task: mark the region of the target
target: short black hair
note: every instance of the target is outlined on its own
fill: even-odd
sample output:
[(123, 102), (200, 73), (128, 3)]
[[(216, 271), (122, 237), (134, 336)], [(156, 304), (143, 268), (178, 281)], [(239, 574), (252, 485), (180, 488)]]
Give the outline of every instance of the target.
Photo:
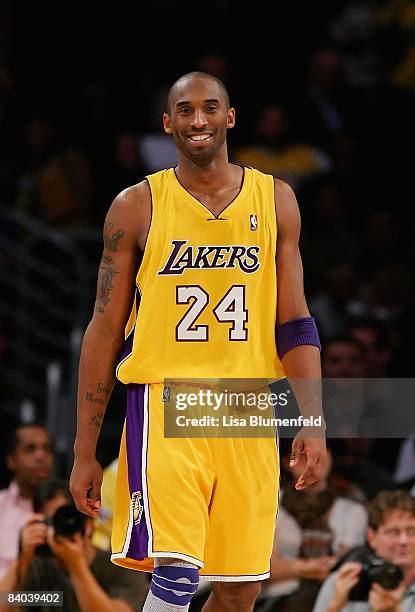
[(19, 431), (25, 428), (32, 427), (39, 427), (41, 428), (49, 434), (44, 424), (40, 422), (36, 421), (29, 423), (19, 423), (13, 430), (9, 435), (6, 441), (6, 446), (5, 448), (6, 452), (6, 456), (11, 455), (15, 452), (18, 444), (18, 435)]
[(178, 84), (186, 80), (190, 80), (194, 78), (202, 78), (212, 80), (217, 83), (224, 97), (227, 108), (229, 108), (230, 104), (229, 95), (227, 89), (225, 85), (221, 79), (211, 74), (201, 71), (194, 71), (185, 74), (178, 78), (173, 84), (170, 88), (167, 97), (167, 112), (171, 111), (170, 110), (172, 100), (176, 87), (177, 89)]

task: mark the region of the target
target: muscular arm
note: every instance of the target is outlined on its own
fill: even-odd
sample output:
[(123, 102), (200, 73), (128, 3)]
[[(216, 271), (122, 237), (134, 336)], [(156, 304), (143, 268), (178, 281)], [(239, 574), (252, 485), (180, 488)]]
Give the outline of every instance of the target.
[(143, 182), (122, 192), (113, 202), (106, 217), (103, 234), (104, 247), (99, 269), (94, 313), (85, 333), (82, 346), (79, 370), (77, 411), (77, 430), (74, 448), (75, 461), (71, 479), (71, 490), (78, 508), (91, 516), (96, 516), (98, 505), (86, 499), (87, 489), (92, 488), (92, 500), (99, 501), (102, 476), (102, 470), (95, 460), (96, 446), (107, 404), (115, 382), (115, 368), (123, 345), (125, 327), (131, 308), (134, 293), (139, 251), (144, 245), (149, 225), (150, 209), (150, 195), (147, 183)]
[[(290, 186), (282, 181), (276, 179), (275, 190), (275, 200), (278, 228), (277, 253), (277, 324), (281, 324), (301, 318), (310, 316), (304, 293), (302, 263), (299, 248), (299, 240), (301, 225), (300, 215), (295, 195)], [(303, 416), (322, 417), (321, 398), (321, 370), (320, 353), (318, 347), (310, 345), (300, 345), (286, 352), (282, 359), (284, 370), (289, 379)], [(317, 481), (325, 465), (326, 459), (324, 432), (317, 432), (318, 437), (306, 437), (300, 432), (293, 441), (292, 461), (298, 461), (301, 454), (307, 456), (307, 466), (297, 483), (296, 487), (300, 489)]]

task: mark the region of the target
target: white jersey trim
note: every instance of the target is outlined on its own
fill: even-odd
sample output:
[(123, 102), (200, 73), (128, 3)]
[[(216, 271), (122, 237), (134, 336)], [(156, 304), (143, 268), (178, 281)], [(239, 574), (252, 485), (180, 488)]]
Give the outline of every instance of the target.
[(199, 575), (200, 581), (223, 582), (249, 582), (254, 581), (265, 580), (270, 577), (270, 572), (265, 573), (257, 575), (242, 575), (238, 576), (236, 575), (232, 576), (220, 575)]

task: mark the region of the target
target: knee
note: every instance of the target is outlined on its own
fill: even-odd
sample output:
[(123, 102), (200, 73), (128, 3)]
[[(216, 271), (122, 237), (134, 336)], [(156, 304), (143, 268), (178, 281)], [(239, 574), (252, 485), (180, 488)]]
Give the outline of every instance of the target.
[(213, 588), (216, 599), (221, 602), (225, 609), (236, 609), (240, 606), (242, 607), (250, 604), (254, 604), (261, 590), (261, 582), (247, 582), (231, 583), (215, 583)]

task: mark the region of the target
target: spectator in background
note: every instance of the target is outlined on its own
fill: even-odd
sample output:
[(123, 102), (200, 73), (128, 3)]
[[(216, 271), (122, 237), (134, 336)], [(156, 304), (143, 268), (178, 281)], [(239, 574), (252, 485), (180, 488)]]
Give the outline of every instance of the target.
[(333, 475), (336, 489), (344, 495), (359, 500), (373, 498), (379, 491), (393, 487), (393, 480), (391, 474), (374, 463), (370, 455), (375, 440), (367, 437), (358, 438), (359, 434), (365, 436), (364, 426), (367, 422), (365, 388), (363, 379), (366, 375), (365, 348), (356, 340), (347, 336), (339, 336), (327, 340), (323, 345), (322, 358), (322, 377), (336, 379), (332, 390), (326, 382), (325, 388), (324, 411), (327, 426), (327, 433), (334, 456)]
[(355, 304), (361, 290), (359, 277), (353, 262), (346, 258), (341, 258), (327, 263), (324, 272), (322, 289), (312, 295), (310, 301), (310, 313), (316, 318), (319, 330), (323, 337), (327, 339), (333, 336), (346, 333), (347, 329), (348, 321), (355, 308)]
[(89, 221), (93, 192), (93, 183), (90, 163), (81, 151), (76, 147), (72, 145), (65, 146), (59, 143), (55, 127), (49, 119), (35, 119), (29, 123), (26, 134), (27, 158), (27, 166), (19, 182), (17, 197), (17, 207), (32, 216), (36, 217), (48, 225), (61, 228), (66, 227), (76, 227)]
[[(110, 553), (98, 550), (91, 544), (92, 528), (92, 520), (76, 510), (67, 485), (64, 481), (53, 481), (42, 491), (37, 501), (38, 514), (33, 514), (27, 521), (21, 532), (21, 551), (17, 564), (17, 572), (8, 576), (9, 584), (0, 583), (0, 589), (15, 590), (62, 591), (64, 609), (68, 612), (89, 612), (95, 609), (101, 612), (129, 612), (140, 608), (144, 602), (148, 589), (146, 580), (144, 575), (137, 576), (134, 572), (111, 564)], [(49, 527), (43, 522), (45, 518), (52, 518), (59, 509), (70, 506), (79, 528), (72, 536), (53, 535), (53, 528)], [(44, 549), (47, 543), (50, 548), (50, 552), (40, 552), (39, 545)], [(40, 608), (45, 611), (52, 609), (46, 605)], [(23, 610), (30, 609), (23, 606)]]
[[(290, 467), (290, 446), (285, 438), (280, 443), (280, 453), (281, 465), (287, 481), (280, 496), (281, 504), (279, 509), (273, 554), (271, 561), (271, 577), (263, 593), (263, 599), (268, 600), (265, 609), (271, 611), (285, 612), (311, 609), (321, 583), (327, 576), (336, 560), (352, 548), (364, 543), (367, 520), (367, 513), (364, 507), (360, 504), (337, 495), (328, 482), (331, 468), (331, 457), (330, 453), (325, 476), (317, 483), (300, 492), (294, 490), (293, 485), (301, 472), (301, 466)], [(270, 600), (274, 600), (274, 604), (270, 605)]]
[[(313, 288), (314, 295), (316, 295), (319, 286), (326, 273), (328, 262), (346, 261), (352, 263), (357, 255), (359, 246), (357, 233), (353, 225), (353, 214), (348, 199), (338, 184), (338, 178), (332, 174), (315, 177), (303, 185), (302, 194), (303, 201), (302, 214), (304, 221), (302, 233), (303, 257), (308, 272), (309, 286)], [(358, 291), (359, 287), (356, 283), (353, 291)], [(334, 333), (339, 333), (340, 329)]]
[(363, 347), (358, 341), (346, 335), (339, 335), (327, 339), (324, 344), (322, 351), (322, 373), (324, 378), (360, 378), (365, 376), (365, 364)]
[(298, 120), (302, 133), (308, 141), (321, 148), (330, 155), (334, 154), (338, 139), (346, 133), (348, 98), (348, 92), (343, 83), (343, 63), (342, 58), (336, 50), (328, 48), (318, 49), (311, 57), (309, 68), (308, 86), (305, 93), (305, 102), (298, 115)]
[(378, 83), (379, 75), (375, 44), (376, 26), (376, 20), (374, 8), (374, 3), (369, 0), (354, 0), (345, 3), (330, 25), (329, 29), (332, 37), (343, 53), (344, 71), (347, 82), (354, 86), (365, 89), (371, 88)]
[(392, 342), (389, 336), (387, 329), (381, 322), (368, 318), (359, 318), (351, 321), (349, 328), (349, 335), (357, 341), (364, 350), (366, 377), (380, 378), (388, 376), (388, 368), (391, 358), (393, 350)]
[(150, 119), (153, 125), (153, 131), (142, 135), (138, 140), (139, 153), (147, 174), (153, 173), (163, 169), (171, 168), (178, 164), (178, 157), (176, 148), (173, 141), (164, 131), (161, 118), (166, 109), (168, 87), (163, 87), (156, 92), (153, 102), (150, 106), (151, 110), (151, 114)]
[(282, 107), (274, 104), (269, 104), (261, 108), (256, 119), (254, 139), (252, 143), (244, 147), (235, 150), (233, 156), (234, 160), (248, 166), (253, 166), (263, 172), (285, 180), (293, 187), (297, 187), (300, 182), (312, 176), (328, 172), (333, 164), (326, 154), (312, 146), (304, 143), (296, 143), (291, 140), (286, 112)]
[(397, 589), (387, 590), (375, 583), (371, 584), (368, 600), (360, 601), (349, 601), (349, 596), (352, 589), (359, 581), (359, 577), (364, 573), (362, 562), (347, 561), (342, 564), (336, 573), (329, 576), (324, 583), (312, 612), (412, 612), (415, 608), (415, 500), (405, 491), (396, 491), (384, 491), (378, 494), (371, 504), (369, 512), (369, 525), (367, 531), (367, 537), (370, 548), (379, 557), (400, 567), (404, 576), (402, 583)]
[(142, 180), (146, 173), (146, 169), (140, 157), (139, 148), (137, 145), (137, 135), (131, 130), (120, 132), (115, 139), (112, 154), (112, 158), (109, 162), (109, 166), (102, 180), (105, 188), (105, 192), (102, 197), (103, 201), (107, 201), (114, 198), (120, 191)]
[(17, 556), (19, 533), (21, 528), (33, 511), (33, 503), (38, 487), (49, 478), (52, 468), (54, 455), (52, 442), (45, 428), (41, 424), (19, 425), (11, 435), (8, 444), (6, 460), (7, 466), (12, 474), (12, 479), (8, 488), (0, 491), (0, 579), (2, 578), (8, 567)]

